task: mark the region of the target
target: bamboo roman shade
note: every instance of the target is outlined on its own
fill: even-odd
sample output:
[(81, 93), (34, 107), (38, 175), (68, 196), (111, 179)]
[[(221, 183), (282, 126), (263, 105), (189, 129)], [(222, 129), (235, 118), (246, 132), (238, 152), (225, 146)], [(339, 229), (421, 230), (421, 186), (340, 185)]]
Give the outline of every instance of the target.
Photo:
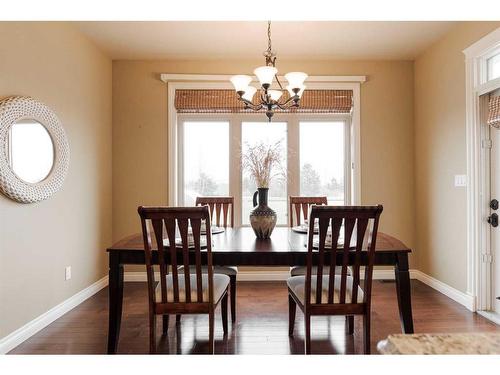
[[(235, 90), (217, 89), (194, 90), (192, 89), (180, 89), (175, 91), (175, 107), (178, 113), (239, 113), (254, 112), (249, 110), (244, 110), (244, 104), (238, 100)], [(286, 113), (290, 112), (297, 113), (350, 113), (352, 109), (352, 90), (308, 90), (306, 89), (301, 99), (299, 108), (293, 108), (285, 110), (276, 109), (276, 113)], [(254, 98), (254, 103), (257, 104), (257, 93)], [(289, 98), (288, 92), (285, 92), (284, 97)], [(266, 111), (262, 108), (262, 112)]]
[(500, 128), (500, 96), (490, 96), (489, 101), (489, 110), (487, 124), (491, 126), (496, 128)]

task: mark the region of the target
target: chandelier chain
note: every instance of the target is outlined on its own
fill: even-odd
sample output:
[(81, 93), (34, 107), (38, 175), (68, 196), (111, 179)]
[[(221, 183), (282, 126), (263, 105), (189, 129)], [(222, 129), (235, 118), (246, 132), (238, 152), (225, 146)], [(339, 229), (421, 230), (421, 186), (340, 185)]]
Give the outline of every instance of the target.
[(271, 36), (271, 21), (268, 21), (268, 32), (267, 30), (268, 36), (268, 49), (267, 51), (269, 56), (273, 55), (272, 54)]

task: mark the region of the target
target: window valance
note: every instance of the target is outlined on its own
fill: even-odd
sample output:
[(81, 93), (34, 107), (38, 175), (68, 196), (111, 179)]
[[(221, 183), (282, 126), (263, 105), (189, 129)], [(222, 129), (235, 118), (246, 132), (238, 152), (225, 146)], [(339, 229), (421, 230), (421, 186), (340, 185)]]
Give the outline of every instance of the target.
[[(175, 91), (175, 107), (178, 113), (247, 113), (242, 102), (238, 100), (235, 90), (217, 89), (179, 89)], [(350, 90), (310, 90), (306, 89), (301, 99), (299, 108), (293, 108), (286, 110), (275, 110), (279, 113), (333, 113), (346, 114), (351, 113), (353, 102), (353, 92)], [(288, 92), (284, 93), (285, 98), (289, 97)], [(256, 95), (253, 101), (257, 104)]]
[(487, 124), (491, 126), (496, 128), (500, 128), (500, 96), (490, 96), (489, 101), (489, 110)]

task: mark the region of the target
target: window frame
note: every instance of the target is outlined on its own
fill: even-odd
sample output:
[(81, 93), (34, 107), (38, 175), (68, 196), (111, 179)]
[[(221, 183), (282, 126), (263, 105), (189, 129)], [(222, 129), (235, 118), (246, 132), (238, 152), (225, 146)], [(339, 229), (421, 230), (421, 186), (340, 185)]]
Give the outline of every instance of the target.
[[(234, 126), (237, 119), (243, 116), (245, 121), (249, 121), (253, 118), (259, 122), (265, 120), (262, 113), (210, 114), (178, 114), (174, 106), (175, 93), (176, 89), (232, 89), (228, 75), (161, 74), (161, 80), (167, 84), (168, 112), (165, 136), (167, 147), (165, 154), (167, 158), (166, 179), (166, 204), (175, 206), (179, 204), (179, 136), (179, 123), (183, 121), (194, 120), (202, 118), (217, 121), (230, 121), (230, 137), (237, 136), (241, 138), (241, 126)], [(309, 76), (308, 81), (308, 89), (353, 90), (353, 112), (349, 115), (323, 114), (275, 114), (274, 121), (279, 121), (284, 117), (289, 117), (287, 147), (294, 147), (290, 141), (290, 129), (298, 131), (299, 121), (315, 121), (319, 120), (334, 121), (343, 116), (349, 118), (349, 147), (344, 149), (350, 151), (345, 164), (348, 169), (350, 188), (345, 197), (349, 196), (349, 203), (353, 205), (361, 204), (361, 164), (360, 141), (360, 115), (361, 111), (360, 88), (361, 83), (366, 81), (366, 76)], [(230, 186), (229, 193), (235, 197), (235, 224), (241, 226), (241, 173), (230, 173)], [(293, 176), (289, 176), (287, 190), (287, 195), (299, 195), (300, 181)], [(230, 151), (230, 171), (241, 166), (235, 160), (234, 154)], [(299, 153), (288, 153), (287, 164), (290, 165), (294, 156), (299, 159)], [(295, 120), (295, 126), (290, 126)], [(297, 160), (297, 167), (299, 168), (299, 160)]]

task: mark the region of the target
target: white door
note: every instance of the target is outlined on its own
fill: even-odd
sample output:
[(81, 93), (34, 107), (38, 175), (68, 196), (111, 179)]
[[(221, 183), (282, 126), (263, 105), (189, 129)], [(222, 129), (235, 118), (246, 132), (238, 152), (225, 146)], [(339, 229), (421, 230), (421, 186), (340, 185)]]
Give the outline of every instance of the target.
[(491, 243), (491, 309), (500, 315), (500, 222), (500, 211), (499, 207), (500, 197), (500, 129), (490, 128), (491, 145), (490, 172), (490, 189), (491, 193), (490, 206), (490, 216), (488, 219), (490, 223)]

